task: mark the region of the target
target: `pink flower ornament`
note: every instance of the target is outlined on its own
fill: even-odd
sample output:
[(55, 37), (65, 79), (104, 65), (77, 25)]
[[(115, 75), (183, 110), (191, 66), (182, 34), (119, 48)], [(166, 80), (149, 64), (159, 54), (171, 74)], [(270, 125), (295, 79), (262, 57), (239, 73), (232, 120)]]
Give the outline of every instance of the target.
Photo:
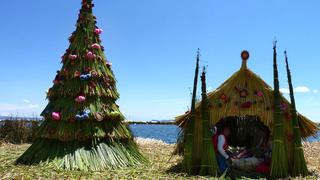
[(95, 34), (99, 35), (104, 31), (102, 29), (98, 28), (97, 27), (94, 31)]
[(288, 107), (287, 104), (283, 103), (280, 104), (280, 109), (283, 111), (287, 110)]
[(59, 112), (52, 112), (52, 118), (57, 121), (60, 121), (61, 120), (61, 116)]
[(101, 46), (99, 44), (95, 43), (94, 45), (93, 43), (91, 47), (94, 49), (101, 49)]
[(263, 95), (262, 91), (258, 91), (257, 94), (258, 97), (262, 97)]
[(74, 60), (77, 59), (77, 55), (71, 54), (70, 53), (69, 57), (70, 60)]
[(85, 96), (79, 96), (75, 98), (75, 101), (79, 103), (83, 102), (87, 99), (86, 98)]
[(87, 53), (87, 58), (90, 60), (95, 58), (97, 56), (90, 51)]

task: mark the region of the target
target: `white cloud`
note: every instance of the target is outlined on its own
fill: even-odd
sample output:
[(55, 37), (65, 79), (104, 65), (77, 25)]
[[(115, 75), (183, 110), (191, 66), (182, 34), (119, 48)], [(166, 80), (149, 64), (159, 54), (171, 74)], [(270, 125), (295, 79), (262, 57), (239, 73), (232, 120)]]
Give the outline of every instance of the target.
[(295, 88), (294, 87), (294, 91), (298, 93), (305, 93), (310, 92), (310, 89), (308, 87), (304, 86), (299, 86)]
[(30, 100), (24, 99), (23, 102), (29, 104), (30, 102)]
[(29, 104), (28, 107), (32, 109), (41, 107), (37, 104)]
[[(298, 86), (294, 88), (294, 92), (297, 93), (307, 93), (311, 91), (308, 87), (304, 86)], [(280, 92), (285, 94), (289, 94), (290, 93), (289, 88), (280, 88)], [(317, 90), (313, 90), (314, 94), (315, 93), (319, 92)]]
[(32, 104), (30, 100), (24, 99), (23, 102), (27, 104), (27, 107), (31, 109), (36, 108), (40, 107), (39, 106), (38, 104)]
[(289, 94), (289, 89), (287, 88), (280, 88), (280, 92), (285, 94)]
[(36, 104), (27, 104), (23, 105), (11, 104), (0, 104), (0, 114), (6, 115), (19, 113), (25, 113), (40, 112), (40, 105)]

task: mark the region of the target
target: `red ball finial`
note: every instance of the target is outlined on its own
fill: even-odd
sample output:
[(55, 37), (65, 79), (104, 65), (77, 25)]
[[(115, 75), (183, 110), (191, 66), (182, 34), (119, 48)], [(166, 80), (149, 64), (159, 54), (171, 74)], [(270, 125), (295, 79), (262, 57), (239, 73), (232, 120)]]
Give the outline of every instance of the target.
[(249, 52), (247, 50), (243, 50), (241, 53), (241, 56), (242, 60), (248, 60), (249, 58)]

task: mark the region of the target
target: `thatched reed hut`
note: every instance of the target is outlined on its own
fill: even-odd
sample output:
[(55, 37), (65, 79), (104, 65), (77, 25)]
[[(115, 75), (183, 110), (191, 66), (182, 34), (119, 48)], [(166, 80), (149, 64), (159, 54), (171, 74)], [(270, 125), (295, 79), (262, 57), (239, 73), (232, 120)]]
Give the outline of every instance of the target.
[[(192, 155), (194, 166), (200, 166), (202, 152), (202, 132), (220, 124), (227, 124), (231, 129), (232, 134), (229, 138), (229, 145), (234, 146), (250, 147), (258, 146), (262, 143), (270, 140), (273, 135), (274, 101), (274, 90), (264, 80), (247, 67), (247, 58), (243, 58), (241, 68), (215, 90), (207, 94), (207, 98), (209, 105), (209, 116), (210, 127), (202, 127), (201, 106), (201, 102), (197, 102), (195, 110), (196, 113), (193, 130), (193, 148)], [(293, 161), (293, 152), (294, 146), (292, 120), (290, 112), (291, 108), (289, 101), (281, 95), (281, 114), (284, 120), (284, 141), (287, 152), (288, 165)], [(304, 139), (310, 136), (316, 135), (318, 130), (317, 124), (301, 114), (298, 113), (298, 122), (302, 138)], [(190, 111), (184, 114), (176, 117), (176, 124), (182, 128), (182, 132), (178, 143), (177, 152), (182, 154), (184, 143), (183, 130), (186, 129), (186, 125), (191, 115)]]

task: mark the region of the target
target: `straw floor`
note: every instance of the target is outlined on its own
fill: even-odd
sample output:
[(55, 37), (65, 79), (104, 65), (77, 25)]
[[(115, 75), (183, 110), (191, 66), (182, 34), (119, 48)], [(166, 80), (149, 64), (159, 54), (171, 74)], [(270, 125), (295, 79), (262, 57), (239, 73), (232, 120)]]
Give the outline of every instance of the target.
[[(178, 168), (176, 165), (181, 161), (180, 157), (175, 156), (170, 159), (171, 153), (174, 149), (174, 145), (169, 145), (158, 140), (137, 138), (136, 140), (143, 154), (150, 159), (150, 164), (144, 166), (124, 169), (112, 170), (107, 170), (100, 172), (60, 171), (52, 166), (17, 166), (13, 164), (17, 157), (31, 145), (27, 144), (19, 145), (14, 145), (0, 142), (0, 179), (209, 179), (208, 177), (198, 176), (188, 176), (182, 173), (178, 173)], [(308, 168), (315, 174), (307, 179), (320, 179), (320, 142), (316, 142), (314, 143), (304, 143), (305, 154), (308, 164)]]

